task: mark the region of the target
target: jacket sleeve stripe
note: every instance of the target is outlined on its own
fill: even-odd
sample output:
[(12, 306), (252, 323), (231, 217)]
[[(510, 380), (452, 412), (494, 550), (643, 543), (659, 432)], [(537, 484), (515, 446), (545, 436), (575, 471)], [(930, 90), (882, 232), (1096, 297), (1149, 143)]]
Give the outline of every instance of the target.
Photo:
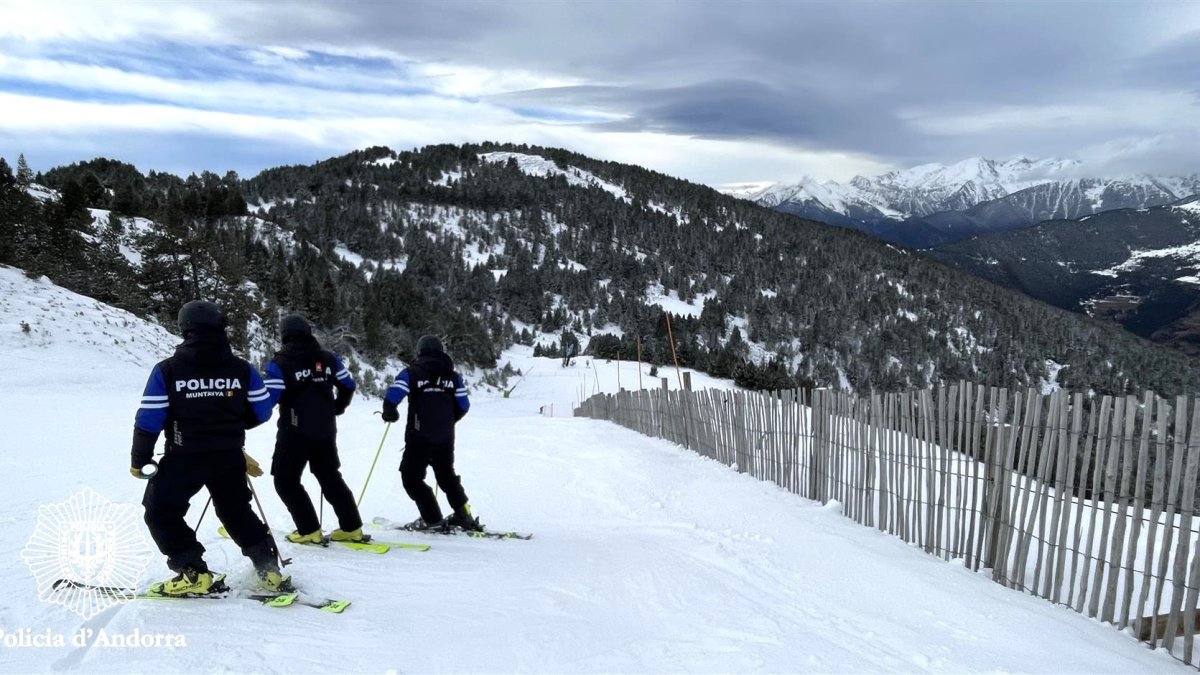
[(394, 405), (398, 404), (409, 394), (409, 375), (407, 367), (397, 375), (394, 382), (388, 389), (385, 396), (385, 401)]
[(276, 362), (273, 360), (267, 363), (265, 371), (266, 375), (265, 383), (270, 392), (270, 404), (272, 408), (279, 402), (286, 387), (286, 383), (283, 376), (282, 370)]
[(260, 423), (268, 420), (271, 416), (274, 405), (269, 391), (263, 383), (262, 377), (254, 366), (248, 364), (250, 377), (248, 387), (248, 400), (255, 416)]
[(356, 388), (356, 384), (348, 369), (337, 354), (333, 354), (334, 364), (336, 371), (335, 377), (340, 385), (344, 388), (352, 390)]
[(156, 365), (152, 371), (144, 390), (141, 404), (135, 415), (135, 426), (144, 431), (157, 435), (164, 428), (168, 414), (167, 388), (165, 379), (160, 368)]
[(460, 374), (456, 372), (455, 375), (456, 395), (455, 399), (458, 406), (464, 414), (469, 411), (470, 405), (467, 388)]

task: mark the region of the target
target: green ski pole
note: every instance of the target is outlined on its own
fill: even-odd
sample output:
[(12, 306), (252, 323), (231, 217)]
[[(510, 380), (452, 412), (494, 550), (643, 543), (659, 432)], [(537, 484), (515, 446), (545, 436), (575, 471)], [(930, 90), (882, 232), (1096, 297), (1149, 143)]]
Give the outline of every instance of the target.
[(372, 464), (356, 505), (360, 507), (367, 488), (388, 433), (392, 424), (391, 422), (388, 422), (385, 427), (385, 431), (376, 454), (373, 460)]

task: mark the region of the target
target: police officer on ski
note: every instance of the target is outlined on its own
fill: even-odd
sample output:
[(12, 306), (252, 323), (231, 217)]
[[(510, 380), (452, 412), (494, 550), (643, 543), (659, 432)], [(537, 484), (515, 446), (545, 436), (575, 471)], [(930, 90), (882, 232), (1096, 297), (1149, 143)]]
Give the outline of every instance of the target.
[[(405, 439), (406, 443), (400, 467), (402, 483), (407, 494), (417, 505), (421, 517), (408, 524), (409, 529), (430, 530), (449, 530), (455, 527), (471, 530), (483, 529), (471, 512), (460, 478), (453, 469), (455, 425), (468, 412), (470, 405), (466, 387), (460, 374), (455, 371), (453, 362), (436, 336), (426, 335), (418, 340), (417, 357), (409, 367), (401, 371), (387, 391), (382, 410), (383, 421), (390, 423), (399, 420), (398, 404), (407, 397), (409, 401)], [(450, 517), (443, 519), (441, 510), (433, 491), (424, 481), (428, 467), (432, 467), (437, 483), (445, 494), (454, 512)]]
[(300, 482), (305, 465), (310, 468), (336, 515), (340, 526), (329, 537), (336, 541), (363, 541), (362, 522), (353, 494), (340, 473), (340, 462), (336, 445), (336, 416), (341, 415), (351, 402), (356, 384), (338, 356), (323, 349), (312, 333), (311, 325), (301, 315), (289, 315), (280, 322), (282, 346), (266, 367), (265, 385), (270, 393), (272, 404), (278, 403), (280, 407), (276, 445), (271, 470), (277, 492), (292, 516), (296, 530), (286, 536), (291, 542), (323, 544), (323, 533), (311, 499)]
[[(158, 363), (152, 370), (135, 418), (130, 471), (136, 477), (149, 479), (144, 493), (145, 521), (153, 539), (176, 576), (155, 587), (167, 595), (202, 595), (224, 589), (203, 560), (205, 549), (185, 520), (191, 498), (207, 486), (215, 512), (236, 544), (253, 563), (262, 589), (277, 591), (290, 589), (290, 578), (280, 574), (275, 547), (265, 524), (253, 513), (247, 471), (262, 472), (243, 451), (245, 432), (270, 418), (270, 396), (256, 368), (233, 354), (226, 332), (227, 320), (221, 309), (212, 302), (199, 300), (186, 303), (178, 313), (178, 325), (184, 339), (172, 356)], [(157, 464), (152, 459), (159, 434), (165, 430), (164, 455)]]

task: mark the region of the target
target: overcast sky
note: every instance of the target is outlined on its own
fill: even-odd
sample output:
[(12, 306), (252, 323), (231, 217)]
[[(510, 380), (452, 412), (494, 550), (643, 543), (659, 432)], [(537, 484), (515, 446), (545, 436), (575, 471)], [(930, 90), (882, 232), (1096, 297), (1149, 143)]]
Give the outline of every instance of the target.
[(861, 3), (765, 2), (332, 2), (290, 3), (208, 2), (0, 2), (0, 155), (12, 162), (23, 152), (35, 170), (101, 155), (172, 173), (234, 170), (248, 176), (270, 166), (311, 162), (374, 144), (404, 150), (433, 143), (496, 140), (558, 146), (711, 184), (813, 177), (838, 180), (929, 162), (951, 163), (971, 156), (1081, 159), (1097, 173), (1194, 173), (1200, 170), (1200, 2)]

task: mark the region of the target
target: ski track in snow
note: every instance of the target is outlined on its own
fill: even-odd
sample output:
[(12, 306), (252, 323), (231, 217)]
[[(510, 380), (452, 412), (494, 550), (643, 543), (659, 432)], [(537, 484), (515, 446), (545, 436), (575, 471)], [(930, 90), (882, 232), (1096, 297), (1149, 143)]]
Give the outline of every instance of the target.
[[(185, 648), (0, 648), (4, 672), (378, 672), (1148, 672), (1186, 668), (1112, 628), (1000, 585), (842, 517), (836, 504), (822, 506), (693, 454), (683, 448), (600, 421), (539, 416), (538, 408), (551, 401), (570, 401), (588, 372), (601, 374), (601, 386), (612, 391), (616, 364), (579, 359), (572, 368), (516, 349), (500, 358), (530, 372), (508, 399), (479, 393), (459, 429), (457, 465), (477, 515), (490, 527), (535, 532), (532, 541), (495, 541), (380, 531), (379, 539), (428, 541), (430, 552), (393, 551), (385, 555), (283, 546), (293, 578), (309, 595), (354, 601), (342, 616), (300, 607), (267, 609), (250, 600), (142, 601), (113, 607), (86, 622), (62, 607), (38, 602), (35, 584), (19, 555), (35, 526), (38, 506), (64, 500), (87, 485), (119, 504), (139, 505), (144, 484), (127, 474), (131, 423), (150, 365), (169, 353), (172, 342), (161, 328), (136, 322), (124, 330), (154, 343), (138, 353), (87, 335), (123, 313), (1, 267), (0, 342), (15, 365), (0, 371), (0, 409), (6, 434), (0, 462), (8, 479), (0, 499), (0, 569), (10, 586), (0, 609), (0, 629), (71, 634), (85, 625), (115, 633), (179, 633), (188, 641)], [(343, 473), (357, 496), (381, 438), (377, 402), (359, 397), (340, 421)], [(417, 513), (398, 482), (402, 430), (391, 431), (365, 497), (363, 516), (410, 520)], [(226, 572), (233, 588), (250, 588), (251, 568), (232, 542), (219, 538), (211, 509), (199, 531), (211, 568)], [(268, 478), (254, 482), (274, 529), (292, 529)], [(270, 461), (275, 420), (248, 433), (247, 450), (261, 461)], [(156, 554), (144, 574), (144, 585), (171, 575)], [(44, 317), (32, 335), (19, 331), (22, 318), (40, 310)], [(637, 380), (636, 364), (623, 363), (624, 385)], [(205, 499), (202, 491), (188, 519), (194, 524)], [(326, 530), (337, 526), (326, 507)], [(315, 481), (305, 480), (315, 500)]]

